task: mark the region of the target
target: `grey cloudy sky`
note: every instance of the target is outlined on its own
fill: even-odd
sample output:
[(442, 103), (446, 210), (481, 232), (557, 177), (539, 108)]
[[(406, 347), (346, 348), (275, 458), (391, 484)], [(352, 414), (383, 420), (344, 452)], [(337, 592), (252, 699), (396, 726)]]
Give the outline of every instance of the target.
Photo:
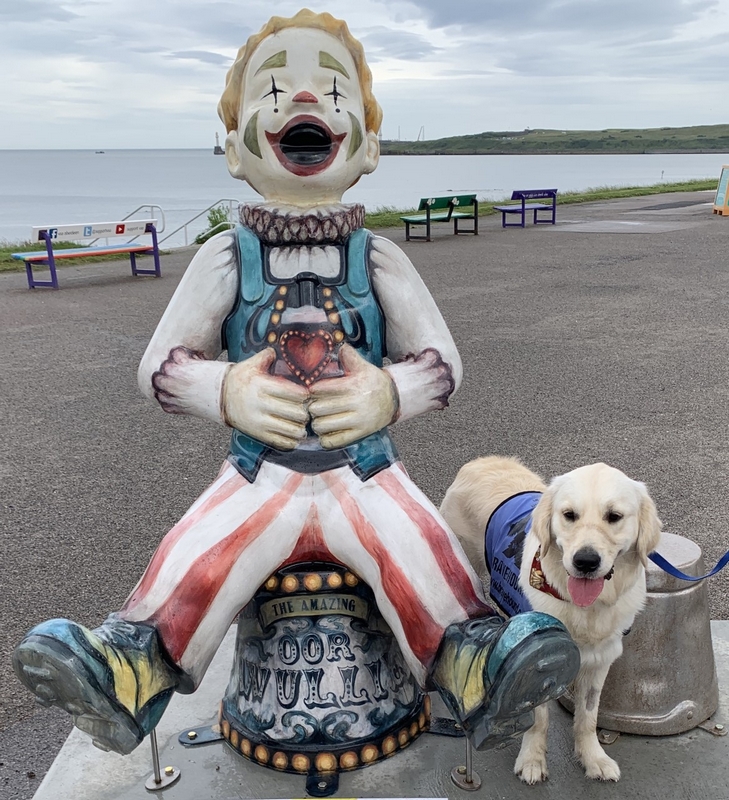
[[(485, 131), (531, 128), (586, 129), (677, 126), (729, 122), (729, 1), (721, 0), (526, 0), (510, 3), (493, 0), (342, 0), (303, 4), (345, 19), (365, 47), (374, 76), (376, 94), (384, 110), (383, 136), (415, 140), (423, 126), (427, 138)], [(275, 12), (287, 16), (297, 12), (303, 2), (259, 0), (67, 0), (0, 0), (0, 116), (0, 148), (209, 147), (224, 130), (215, 113), (226, 71), (239, 46)]]

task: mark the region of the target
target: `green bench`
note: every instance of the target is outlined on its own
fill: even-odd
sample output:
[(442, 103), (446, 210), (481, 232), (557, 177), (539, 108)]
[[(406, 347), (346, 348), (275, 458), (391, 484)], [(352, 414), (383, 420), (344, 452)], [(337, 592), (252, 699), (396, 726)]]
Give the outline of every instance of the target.
[[(431, 241), (431, 223), (453, 222), (454, 235), (461, 233), (471, 233), (478, 236), (478, 202), (475, 194), (425, 198), (420, 200), (418, 211), (426, 213), (402, 216), (401, 220), (405, 222), (406, 230), (406, 242), (415, 239), (427, 241)], [(425, 226), (426, 232), (424, 236), (410, 234), (410, 226)], [(459, 229), (459, 220), (473, 220), (473, 225), (469, 229)]]

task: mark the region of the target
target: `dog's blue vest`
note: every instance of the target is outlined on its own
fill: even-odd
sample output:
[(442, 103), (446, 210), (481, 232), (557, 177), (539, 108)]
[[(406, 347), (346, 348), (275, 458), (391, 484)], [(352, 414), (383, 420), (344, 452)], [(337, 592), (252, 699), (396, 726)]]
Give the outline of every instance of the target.
[(503, 612), (510, 617), (533, 609), (520, 588), (518, 581), (525, 537), (531, 526), (531, 515), (541, 496), (541, 492), (523, 492), (509, 498), (499, 505), (490, 517), (485, 530), (485, 557), (490, 576), (490, 596)]

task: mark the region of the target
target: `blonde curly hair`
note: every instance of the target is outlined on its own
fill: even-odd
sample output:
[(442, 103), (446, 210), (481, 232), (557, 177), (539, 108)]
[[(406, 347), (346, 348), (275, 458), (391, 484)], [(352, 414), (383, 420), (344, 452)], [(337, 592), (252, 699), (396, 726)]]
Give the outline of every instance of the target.
[(382, 119), (382, 111), (372, 92), (372, 75), (365, 59), (364, 50), (360, 42), (352, 36), (345, 22), (337, 19), (328, 13), (315, 13), (308, 9), (302, 9), (295, 16), (288, 18), (273, 16), (258, 33), (251, 35), (245, 44), (239, 49), (236, 59), (226, 75), (226, 85), (218, 105), (218, 113), (228, 132), (238, 130), (238, 117), (245, 69), (253, 53), (265, 38), (287, 28), (311, 28), (321, 30), (331, 34), (340, 40), (351, 54), (355, 64), (364, 104), (365, 126), (368, 131), (379, 132)]

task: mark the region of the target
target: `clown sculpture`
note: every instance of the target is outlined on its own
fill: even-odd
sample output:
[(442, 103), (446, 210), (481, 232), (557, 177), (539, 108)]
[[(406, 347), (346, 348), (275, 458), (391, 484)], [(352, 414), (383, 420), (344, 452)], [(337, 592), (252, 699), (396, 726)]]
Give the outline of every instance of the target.
[(445, 322), (411, 262), (396, 245), (365, 230), (363, 206), (342, 204), (342, 194), (378, 164), (381, 110), (374, 97), (363, 50), (342, 21), (304, 9), (291, 19), (274, 17), (242, 47), (229, 73), (218, 110), (228, 132), (224, 150), (231, 175), (250, 183), (265, 199), (242, 208), (240, 225), (207, 241), (193, 258), (158, 326), (138, 368), (141, 390), (168, 412), (201, 417), (232, 428), (230, 451), (217, 478), (161, 542), (146, 571), (122, 609), (93, 631), (61, 618), (35, 626), (16, 649), (13, 662), (19, 678), (44, 703), (62, 706), (99, 747), (129, 754), (157, 724), (173, 692), (194, 692), (234, 618), (278, 566), (311, 555), (344, 566), (369, 586), (415, 680), (426, 689), (436, 688), (477, 749), (491, 746), (531, 726), (533, 707), (561, 694), (577, 672), (579, 653), (561, 623), (545, 614), (526, 613), (504, 622), (485, 602), (480, 582), (437, 510), (407, 476), (388, 431), (390, 425), (445, 406), (461, 381), (461, 361)]

